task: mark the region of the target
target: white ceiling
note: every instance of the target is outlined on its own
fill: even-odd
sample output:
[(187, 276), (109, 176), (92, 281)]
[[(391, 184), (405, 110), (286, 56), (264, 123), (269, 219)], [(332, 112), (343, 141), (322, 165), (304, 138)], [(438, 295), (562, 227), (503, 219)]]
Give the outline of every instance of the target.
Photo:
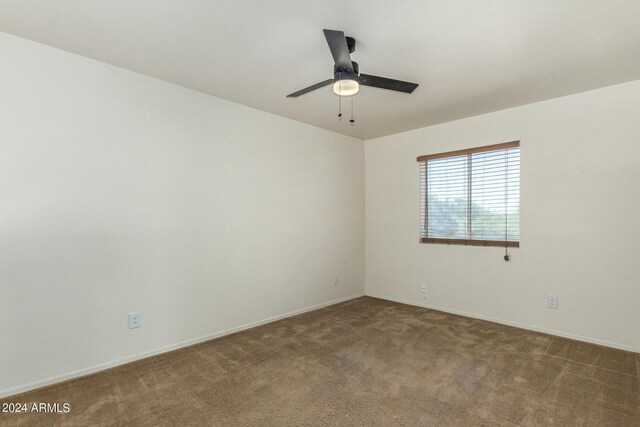
[[(269, 112), (364, 139), (376, 137), (640, 78), (640, 1), (636, 0), (317, 0), (199, 0), (0, 0), (0, 30)], [(412, 95), (366, 87), (354, 98), (356, 125), (337, 121), (338, 100), (329, 86), (296, 99), (284, 97), (289, 93), (331, 77), (333, 62), (321, 29), (325, 28), (341, 30), (357, 39), (357, 50), (351, 57), (360, 64), (360, 72), (421, 83)]]

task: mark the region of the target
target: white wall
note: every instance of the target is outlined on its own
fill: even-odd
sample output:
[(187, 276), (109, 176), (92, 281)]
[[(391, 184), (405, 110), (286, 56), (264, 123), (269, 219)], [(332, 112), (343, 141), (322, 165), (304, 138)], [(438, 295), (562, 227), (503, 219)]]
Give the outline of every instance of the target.
[[(640, 82), (629, 83), (368, 141), (363, 142), (0, 33), (0, 397), (233, 330), (253, 323), (361, 294), (364, 286), (365, 220), (364, 162), (366, 150), (366, 293), (640, 351), (640, 263), (637, 258), (640, 169)], [(515, 140), (522, 140), (521, 249), (512, 249), (512, 262), (502, 261), (502, 249), (418, 244), (418, 155)], [(143, 328), (128, 331), (126, 314), (135, 310), (142, 311)], [(560, 310), (546, 309), (546, 294), (558, 294)], [(333, 274), (340, 274), (340, 286), (331, 285)], [(425, 280), (429, 289), (425, 296), (419, 290)]]
[[(364, 149), (361, 141), (242, 106), (38, 44), (0, 33), (0, 335), (0, 396), (189, 342), (262, 320), (364, 293)], [(143, 327), (128, 331), (127, 312), (141, 310)], [(340, 275), (340, 285), (332, 286), (333, 274)]]
[[(633, 350), (640, 351), (640, 262), (638, 258), (640, 193), (640, 81), (629, 83), (416, 130), (366, 142), (366, 294), (374, 295), (523, 326)], [(419, 187), (416, 156), (521, 139), (521, 248), (512, 250), (512, 262), (502, 260), (504, 249), (418, 244)], [(559, 295), (559, 310), (546, 309), (546, 294)], [(424, 280), (429, 290), (424, 296), (419, 289)]]

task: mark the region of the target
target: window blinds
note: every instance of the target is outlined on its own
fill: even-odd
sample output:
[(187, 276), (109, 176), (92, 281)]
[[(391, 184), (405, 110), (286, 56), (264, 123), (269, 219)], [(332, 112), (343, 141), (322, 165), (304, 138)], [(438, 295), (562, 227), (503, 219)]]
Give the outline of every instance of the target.
[(498, 246), (519, 246), (520, 154), (519, 141), (508, 143), (419, 157), (420, 167), (420, 236), (422, 242)]

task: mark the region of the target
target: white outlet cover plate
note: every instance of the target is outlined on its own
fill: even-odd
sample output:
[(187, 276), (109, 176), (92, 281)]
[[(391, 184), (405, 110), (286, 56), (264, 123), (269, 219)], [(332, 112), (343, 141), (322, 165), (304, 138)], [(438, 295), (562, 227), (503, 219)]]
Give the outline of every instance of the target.
[(558, 297), (555, 295), (548, 295), (547, 298), (547, 307), (553, 309), (558, 309)]
[(129, 329), (132, 329), (137, 328), (141, 326), (141, 316), (139, 312), (132, 312), (128, 314), (129, 325)]

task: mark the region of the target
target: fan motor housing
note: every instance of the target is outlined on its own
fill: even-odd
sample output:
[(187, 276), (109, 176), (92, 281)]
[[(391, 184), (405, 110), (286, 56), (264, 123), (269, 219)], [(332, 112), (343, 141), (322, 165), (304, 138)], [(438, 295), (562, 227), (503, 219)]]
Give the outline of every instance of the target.
[[(341, 69), (334, 65), (334, 75), (336, 75), (336, 79), (339, 73), (342, 73), (343, 77), (351, 74), (351, 73), (345, 70)], [(352, 65), (354, 72), (355, 76), (359, 76), (359, 66), (357, 62), (353, 61), (352, 60)]]

